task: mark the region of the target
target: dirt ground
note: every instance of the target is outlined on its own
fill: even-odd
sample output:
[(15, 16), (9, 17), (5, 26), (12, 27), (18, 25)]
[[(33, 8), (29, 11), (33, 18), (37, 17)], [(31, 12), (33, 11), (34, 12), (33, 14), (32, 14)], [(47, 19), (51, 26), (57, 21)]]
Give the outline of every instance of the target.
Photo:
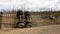
[(24, 29), (19, 28), (7, 30), (0, 30), (0, 34), (60, 34), (60, 25), (50, 25), (48, 26), (41, 26), (28, 28), (22, 28)]

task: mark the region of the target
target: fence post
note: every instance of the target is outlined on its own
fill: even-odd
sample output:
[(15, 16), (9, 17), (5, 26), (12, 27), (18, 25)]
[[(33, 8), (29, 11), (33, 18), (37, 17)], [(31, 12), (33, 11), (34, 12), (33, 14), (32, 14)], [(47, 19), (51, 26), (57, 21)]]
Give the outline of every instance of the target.
[(0, 29), (2, 26), (2, 14), (4, 13), (0, 12)]

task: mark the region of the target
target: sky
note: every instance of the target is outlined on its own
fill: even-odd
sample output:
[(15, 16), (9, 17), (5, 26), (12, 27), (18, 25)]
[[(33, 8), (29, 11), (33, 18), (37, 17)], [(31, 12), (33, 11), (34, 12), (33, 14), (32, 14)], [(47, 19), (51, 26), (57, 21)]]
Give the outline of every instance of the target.
[(12, 9), (16, 10), (21, 9), (21, 10), (32, 11), (47, 11), (52, 10), (52, 11), (56, 10), (56, 11), (60, 10), (60, 0), (0, 0), (0, 11), (5, 10), (14, 10)]

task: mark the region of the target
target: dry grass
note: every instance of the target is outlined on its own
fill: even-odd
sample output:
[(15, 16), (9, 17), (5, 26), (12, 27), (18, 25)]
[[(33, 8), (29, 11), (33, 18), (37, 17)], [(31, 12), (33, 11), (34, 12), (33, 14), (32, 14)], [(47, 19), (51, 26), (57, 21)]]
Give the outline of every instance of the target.
[(41, 26), (29, 28), (27, 28), (19, 29), (21, 28), (13, 29), (6, 31), (2, 30), (4, 31), (0, 30), (0, 34), (60, 34), (60, 25), (52, 25), (48, 26)]

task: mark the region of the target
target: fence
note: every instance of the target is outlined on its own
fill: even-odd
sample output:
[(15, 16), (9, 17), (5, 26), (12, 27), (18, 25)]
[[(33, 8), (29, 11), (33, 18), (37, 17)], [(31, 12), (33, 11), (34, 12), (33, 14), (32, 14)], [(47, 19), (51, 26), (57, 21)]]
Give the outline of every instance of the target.
[(16, 23), (16, 13), (15, 12), (13, 13), (9, 12), (5, 12), (1, 13), (0, 11), (0, 28), (1, 26), (4, 27), (8, 27), (12, 26), (12, 24)]

